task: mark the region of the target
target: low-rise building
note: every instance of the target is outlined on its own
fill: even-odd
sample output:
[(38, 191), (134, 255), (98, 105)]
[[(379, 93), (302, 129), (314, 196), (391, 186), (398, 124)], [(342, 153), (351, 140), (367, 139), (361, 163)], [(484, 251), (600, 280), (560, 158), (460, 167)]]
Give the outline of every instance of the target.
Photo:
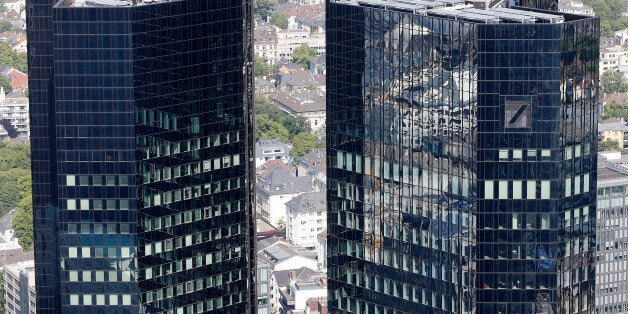
[(585, 5), (582, 1), (574, 0), (562, 0), (558, 2), (558, 11), (568, 13), (574, 14), (583, 15), (595, 16), (595, 13), (591, 6)]
[(327, 295), (327, 276), (323, 273), (318, 271), (308, 272), (303, 271), (298, 274), (294, 270), (289, 278), (289, 282), (285, 288), (279, 290), (280, 296), (279, 302), (282, 308), (281, 313), (300, 314), (305, 314), (307, 309), (307, 301), (311, 299), (320, 298), (325, 298)]
[(292, 54), (294, 49), (302, 45), (306, 45), (316, 50), (316, 55), (321, 55), (325, 54), (325, 34), (310, 33), (310, 30), (294, 29), (287, 29), (285, 30), (279, 30), (276, 32), (277, 36), (277, 49), (278, 57), (281, 58), (292, 59)]
[(35, 299), (35, 283), (34, 260), (29, 260), (27, 261), (10, 264), (4, 266), (4, 284), (5, 296), (4, 294), (5, 303), (4, 307), (7, 314), (36, 314), (36, 308), (30, 301)]
[(627, 123), (622, 120), (616, 122), (598, 123), (598, 135), (599, 139), (604, 141), (609, 140), (613, 140), (617, 141), (622, 149), (628, 149), (628, 127)]
[[(28, 137), (29, 133), (29, 103), (23, 92), (17, 91), (12, 92), (5, 95), (4, 93), (4, 89), (0, 87), (0, 120), (7, 119), (16, 131), (16, 136), (20, 136)], [(2, 125), (0, 128), (0, 137), (16, 137), (8, 133), (9, 130), (7, 130)]]
[(598, 156), (598, 172), (597, 176), (598, 194), (596, 213), (593, 213), (591, 208), (586, 207), (577, 209), (565, 218), (566, 227), (570, 230), (578, 230), (588, 227), (589, 222), (596, 218), (596, 243), (597, 247), (596, 266), (596, 283), (595, 287), (596, 313), (628, 313), (628, 285), (626, 267), (628, 260), (628, 167), (608, 161), (603, 157)]
[(620, 71), (626, 75), (626, 68), (628, 65), (628, 47), (619, 45), (614, 45), (612, 46), (600, 48), (599, 69), (601, 75), (608, 71)]
[(267, 63), (270, 65), (274, 65), (279, 60), (278, 47), (278, 40), (276, 31), (277, 29), (276, 27), (260, 20), (256, 20), (256, 25), (254, 29), (254, 50), (257, 55), (267, 58)]
[(326, 191), (304, 193), (295, 197), (290, 201), (286, 203), (286, 239), (292, 243), (308, 248), (315, 248), (317, 244), (317, 235), (326, 228)]
[(291, 147), (278, 139), (270, 139), (268, 140), (262, 140), (257, 142), (255, 147), (256, 149), (255, 153), (256, 159), (256, 168), (271, 160), (281, 160), (285, 163), (292, 163)]
[[(279, 288), (286, 288), (288, 270), (302, 269), (307, 269), (311, 271), (316, 268), (316, 257), (315, 253), (300, 246), (291, 244), (283, 240), (276, 237), (267, 238), (259, 240), (257, 244), (257, 253), (258, 259), (269, 265), (270, 273), (270, 284), (269, 288), (270, 292), (270, 298), (271, 312), (276, 313), (279, 309)], [(279, 276), (279, 285), (277, 282), (277, 276)]]
[(328, 301), (327, 297), (317, 297), (315, 298), (311, 298), (307, 300), (305, 314), (328, 314)]
[(271, 283), (270, 278), (272, 271), (272, 266), (263, 259), (258, 257), (257, 260), (257, 266), (256, 270), (257, 280), (257, 314), (271, 314), (271, 292), (270, 287)]
[(320, 190), (326, 190), (326, 150), (323, 148), (315, 148), (299, 159), (297, 163), (297, 173), (299, 176), (308, 175), (312, 176), (314, 179), (314, 185)]
[(326, 121), (326, 106), (325, 93), (319, 90), (317, 91), (309, 91), (297, 93), (293, 93), (279, 92), (268, 97), (273, 101), (284, 111), (292, 116), (305, 118), (310, 124), (312, 131), (316, 131), (325, 125)]
[(285, 228), (286, 218), (286, 213), (285, 204), (297, 196), (303, 193), (312, 192), (317, 190), (312, 184), (313, 178), (308, 176), (302, 177), (296, 177), (280, 167), (276, 167), (265, 176), (258, 178), (256, 189), (256, 204), (258, 215), (272, 225), (280, 229)]

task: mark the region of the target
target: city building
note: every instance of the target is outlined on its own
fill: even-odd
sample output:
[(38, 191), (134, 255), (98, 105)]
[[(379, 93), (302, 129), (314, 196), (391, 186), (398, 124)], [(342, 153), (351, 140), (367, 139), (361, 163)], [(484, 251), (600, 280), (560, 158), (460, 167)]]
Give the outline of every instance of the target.
[(327, 131), (329, 312), (337, 313), (593, 313), (595, 306), (595, 224), (599, 22), (597, 18), (521, 7), (478, 10), (455, 1), (450, 8), (438, 2), (360, 0), (356, 1), (330, 1), (327, 6)]
[(37, 313), (35, 305), (30, 303), (35, 297), (35, 275), (34, 260), (30, 260), (28, 261), (20, 262), (3, 266), (4, 272), (4, 309), (6, 314), (33, 314)]
[(278, 139), (270, 139), (268, 140), (264, 140), (258, 141), (255, 145), (255, 165), (257, 169), (264, 164), (269, 161), (276, 160), (280, 160), (286, 163), (292, 163), (291, 147), (287, 144)]
[(307, 281), (307, 278), (325, 275), (311, 268), (295, 266), (294, 268), (276, 271), (271, 275), (272, 298), (272, 308), (273, 312), (287, 313), (292, 308), (288, 307), (286, 298), (283, 297), (284, 294), (290, 294), (290, 290), (291, 284), (297, 281)]
[(272, 237), (258, 241), (258, 245), (257, 249), (259, 258), (263, 260), (270, 266), (271, 272), (275, 272), (279, 271), (292, 269), (296, 268), (305, 267), (312, 269), (316, 269), (316, 253), (301, 246), (288, 243), (276, 237)]
[(29, 80), (34, 223), (35, 275), (38, 313), (194, 313), (211, 312), (256, 313), (254, 200), (253, 55), (252, 1), (66, 0), (56, 2), (33, 0), (28, 3)]
[(326, 172), (326, 150), (321, 148), (316, 148), (311, 151), (299, 159), (297, 165), (297, 174), (300, 176), (308, 175), (314, 177), (314, 186), (322, 191), (326, 190), (327, 179)]
[(286, 221), (286, 209), (285, 204), (300, 194), (310, 192), (317, 191), (313, 184), (313, 178), (309, 176), (305, 176), (297, 177), (282, 167), (275, 167), (264, 176), (258, 176), (256, 195), (256, 209), (259, 217), (265, 220), (272, 225), (280, 229), (284, 229)]
[(620, 149), (628, 149), (628, 124), (622, 119), (617, 119), (621, 121), (612, 121), (600, 123), (598, 125), (598, 131), (600, 140), (604, 141), (609, 140), (613, 140), (618, 142)]
[(273, 65), (279, 60), (277, 46), (278, 43), (277, 38), (276, 27), (260, 20), (257, 20), (254, 32), (254, 50), (257, 55), (267, 58), (267, 62), (269, 65)]
[[(592, 219), (594, 214), (597, 219), (596, 235), (597, 241), (595, 302), (596, 306), (595, 313), (623, 313), (628, 312), (628, 281), (626, 269), (628, 259), (628, 168), (610, 161), (600, 156), (598, 160), (598, 182), (597, 213), (589, 212), (580, 219)], [(568, 223), (576, 225), (579, 221), (575, 220)]]
[(302, 117), (306, 119), (310, 125), (312, 131), (316, 131), (325, 125), (326, 121), (325, 92), (318, 90), (308, 91), (297, 93), (276, 92), (276, 94), (270, 95), (269, 99), (275, 103), (285, 112), (295, 117)]
[(628, 71), (628, 47), (619, 45), (615, 45), (611, 46), (605, 47), (600, 48), (599, 53), (600, 53), (599, 68), (600, 74), (603, 74), (608, 71), (621, 71), (625, 76)]
[(326, 191), (320, 191), (300, 194), (285, 204), (286, 212), (286, 239), (292, 243), (308, 248), (314, 248), (317, 244), (317, 235), (326, 228), (327, 219), (326, 218)]
[[(18, 135), (28, 137), (29, 133), (29, 101), (22, 91), (16, 91), (5, 94), (4, 89), (0, 86), (0, 121), (5, 119), (9, 121), (11, 126), (13, 126)], [(4, 137), (9, 136), (8, 132), (3, 127), (0, 131), (0, 137)]]
[[(281, 312), (291, 314), (306, 314), (307, 306), (307, 301), (314, 298), (320, 298), (322, 299), (327, 297), (327, 278), (325, 274), (319, 271), (313, 271), (301, 268), (300, 270), (290, 270), (287, 284), (283, 287), (278, 279), (279, 295), (279, 303), (281, 306)], [(281, 277), (285, 271), (283, 272), (277, 272), (277, 278)]]
[(272, 268), (270, 264), (265, 261), (265, 260), (258, 257), (257, 260), (257, 314), (271, 314), (271, 302), (270, 304), (271, 297), (270, 282), (271, 284), (270, 276), (272, 272)]
[(277, 53), (279, 58), (283, 58), (292, 59), (292, 54), (294, 49), (302, 45), (306, 45), (316, 50), (318, 56), (325, 54), (325, 34), (311, 33), (310, 30), (294, 29), (276, 30), (277, 42)]
[(558, 1), (558, 11), (561, 12), (574, 14), (594, 16), (596, 14), (590, 6), (586, 5), (581, 1), (568, 0), (566, 1)]

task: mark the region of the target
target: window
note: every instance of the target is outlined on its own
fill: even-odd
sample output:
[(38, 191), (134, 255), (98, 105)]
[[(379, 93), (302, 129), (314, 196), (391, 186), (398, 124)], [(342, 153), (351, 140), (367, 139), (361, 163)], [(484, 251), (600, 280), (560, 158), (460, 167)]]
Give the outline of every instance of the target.
[(79, 305), (79, 295), (77, 294), (71, 294), (70, 297), (70, 305)]
[(513, 192), (513, 199), (521, 199), (522, 197), (523, 190), (522, 185), (522, 181), (521, 181), (516, 180), (512, 182), (513, 186), (512, 190)]
[(494, 185), (493, 181), (485, 181), (485, 199), (493, 199), (494, 195)]
[(76, 182), (75, 181), (75, 176), (73, 175), (67, 175), (66, 178), (66, 185), (69, 186), (75, 186)]
[(76, 199), (68, 199), (67, 202), (67, 209), (70, 210), (74, 210), (78, 209), (76, 207)]
[(541, 181), (541, 199), (549, 199), (550, 197), (550, 181), (546, 180), (542, 180), (544, 181)]
[(68, 257), (71, 258), (77, 258), (78, 256), (78, 248), (76, 247), (69, 247), (68, 250)]
[(527, 181), (527, 199), (536, 199), (536, 181)]

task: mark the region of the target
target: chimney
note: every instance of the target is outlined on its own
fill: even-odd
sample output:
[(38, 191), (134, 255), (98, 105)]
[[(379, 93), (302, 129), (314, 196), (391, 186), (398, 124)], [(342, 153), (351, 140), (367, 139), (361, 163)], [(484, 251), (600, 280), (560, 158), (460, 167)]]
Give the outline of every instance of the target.
[(321, 157), (320, 150), (319, 148), (317, 151), (317, 157)]
[(4, 103), (6, 99), (5, 94), (4, 87), (0, 87), (0, 102), (3, 103)]
[(291, 270), (290, 275), (291, 280), (296, 280), (296, 271), (292, 271)]

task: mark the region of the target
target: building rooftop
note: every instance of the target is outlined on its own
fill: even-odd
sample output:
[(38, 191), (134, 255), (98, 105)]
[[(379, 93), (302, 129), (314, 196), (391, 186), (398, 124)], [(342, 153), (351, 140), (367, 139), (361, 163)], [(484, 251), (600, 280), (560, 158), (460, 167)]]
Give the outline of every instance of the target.
[(504, 8), (491, 8), (486, 10), (474, 9), (472, 4), (468, 4), (463, 0), (362, 0), (340, 0), (339, 2), (355, 5), (403, 11), (421, 15), (445, 17), (457, 20), (462, 20), (481, 23), (521, 23), (525, 24), (538, 23), (560, 23), (564, 22), (564, 15), (557, 12), (552, 14), (544, 13), (522, 9)]
[(276, 282), (278, 287), (284, 287), (292, 281), (294, 280), (299, 281), (305, 280), (308, 281), (311, 277), (325, 275), (322, 272), (305, 267), (302, 267), (298, 269), (283, 270), (281, 271), (276, 271), (274, 274)]
[(625, 122), (621, 121), (619, 122), (599, 123), (598, 126), (598, 132), (612, 131), (617, 131), (621, 130), (624, 131), (628, 131), (628, 124)]
[(308, 92), (292, 93), (279, 92), (268, 97), (287, 110), (294, 114), (310, 112), (320, 112), (326, 110), (325, 96), (322, 91), (306, 91)]
[(323, 148), (315, 148), (299, 159), (299, 163), (308, 168), (313, 170), (317, 172), (326, 172), (326, 150)]
[(265, 262), (273, 266), (296, 256), (299, 256), (308, 259), (315, 260), (317, 256), (315, 252), (308, 250), (304, 247), (288, 243), (275, 237), (271, 237), (258, 241), (258, 257), (264, 259)]
[(255, 153), (258, 158), (268, 154), (276, 154), (289, 155), (291, 151), (290, 146), (283, 142), (278, 139), (270, 139), (268, 140), (264, 140), (258, 141), (255, 145), (255, 149), (256, 149)]
[(598, 155), (598, 165), (597, 178), (598, 188), (603, 187), (611, 186), (624, 183), (628, 184), (628, 167), (618, 163), (607, 161), (605, 157)]
[(295, 177), (282, 168), (280, 167), (274, 167), (266, 176), (258, 178), (258, 187), (262, 190), (271, 195), (302, 193), (314, 191), (316, 190), (312, 183), (314, 179), (310, 176), (305, 176)]
[(256, 169), (256, 172), (259, 177), (266, 177), (273, 170), (278, 167), (280, 167), (290, 174), (293, 175), (295, 174), (295, 171), (281, 160), (279, 159), (273, 159), (275, 160), (270, 160), (266, 162), (260, 166)]
[(304, 193), (293, 198), (293, 199), (286, 203), (286, 207), (291, 211), (300, 213), (315, 212), (325, 211), (326, 207), (326, 191), (316, 192)]

